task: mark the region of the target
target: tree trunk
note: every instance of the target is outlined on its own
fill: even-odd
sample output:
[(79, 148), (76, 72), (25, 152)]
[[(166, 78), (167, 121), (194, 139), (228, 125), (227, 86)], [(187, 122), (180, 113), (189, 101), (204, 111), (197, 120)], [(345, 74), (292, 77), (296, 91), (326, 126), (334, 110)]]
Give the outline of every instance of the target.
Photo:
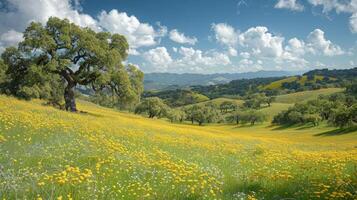
[(74, 90), (75, 84), (71, 83), (68, 83), (65, 89), (64, 95), (65, 103), (65, 108), (67, 111), (76, 112), (77, 112), (77, 110), (75, 100)]

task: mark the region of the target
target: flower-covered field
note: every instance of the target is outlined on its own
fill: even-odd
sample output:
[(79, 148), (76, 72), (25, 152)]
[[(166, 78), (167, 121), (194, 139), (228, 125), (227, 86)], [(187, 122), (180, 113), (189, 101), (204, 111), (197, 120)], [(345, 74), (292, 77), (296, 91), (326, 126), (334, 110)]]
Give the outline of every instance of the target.
[(280, 129), (271, 127), (267, 124), (251, 127), (240, 127), (221, 125), (200, 127), (189, 125), (170, 124), (162, 120), (149, 119), (100, 107), (84, 102), (80, 102), (79, 109), (86, 112), (76, 114), (57, 110), (51, 107), (43, 106), (41, 101), (26, 102), (0, 95), (0, 199), (158, 199), (357, 199), (357, 132), (340, 135), (325, 134), (317, 135), (323, 132), (329, 133), (329, 127), (304, 129)]

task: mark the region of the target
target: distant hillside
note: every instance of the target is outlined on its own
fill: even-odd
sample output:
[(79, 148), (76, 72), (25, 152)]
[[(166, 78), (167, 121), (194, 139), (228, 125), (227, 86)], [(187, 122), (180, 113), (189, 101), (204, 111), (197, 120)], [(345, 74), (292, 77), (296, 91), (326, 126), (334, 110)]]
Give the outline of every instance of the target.
[(271, 89), (271, 90), (275, 89), (279, 89), (283, 88), (284, 84), (291, 83), (295, 82), (303, 86), (304, 85), (307, 83), (315, 83), (324, 79), (324, 76), (318, 75), (313, 75), (312, 78), (308, 78), (307, 74), (303, 76), (293, 76), (273, 82), (269, 84), (264, 86), (263, 89)]
[(145, 90), (151, 90), (174, 89), (181, 88), (186, 86), (199, 85), (213, 85), (218, 84), (227, 83), (233, 80), (242, 79), (262, 78), (267, 77), (289, 76), (301, 74), (302, 72), (273, 71), (259, 71), (257, 72), (236, 73), (230, 74), (231, 73), (219, 74), (187, 74), (189, 73), (184, 74), (164, 73), (151, 73), (145, 74), (144, 83)]
[(289, 94), (281, 95), (277, 96), (275, 102), (282, 103), (295, 103), (309, 100), (318, 98), (319, 95), (331, 95), (331, 94), (344, 91), (344, 89), (342, 88), (323, 88), (323, 89), (307, 91), (298, 92)]
[(331, 69), (333, 70), (325, 69), (318, 69), (312, 70), (303, 74), (304, 75), (308, 76), (317, 75), (329, 77), (333, 77), (343, 79), (355, 79), (357, 76), (357, 67), (349, 69)]

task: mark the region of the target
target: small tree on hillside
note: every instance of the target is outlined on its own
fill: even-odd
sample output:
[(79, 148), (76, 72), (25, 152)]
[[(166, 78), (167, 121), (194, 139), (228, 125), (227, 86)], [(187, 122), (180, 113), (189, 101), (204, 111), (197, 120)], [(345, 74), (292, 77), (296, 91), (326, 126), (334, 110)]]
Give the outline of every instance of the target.
[(345, 106), (339, 106), (338, 108), (334, 109), (333, 108), (332, 116), (329, 121), (334, 125), (338, 127), (343, 128), (352, 124), (353, 122), (353, 118), (356, 116), (352, 116), (350, 110)]
[(185, 112), (179, 109), (168, 109), (166, 116), (170, 121), (171, 122), (183, 122), (186, 116), (185, 117)]
[(276, 100), (276, 97), (274, 96), (269, 96), (271, 97), (266, 97), (265, 99), (265, 103), (267, 103), (269, 107), (272, 105), (270, 104)]
[(149, 118), (153, 118), (156, 117), (161, 118), (159, 117), (167, 116), (167, 111), (168, 113), (169, 108), (160, 98), (156, 97), (148, 97), (150, 98), (143, 99), (143, 101), (136, 107), (135, 112), (137, 114), (145, 113), (148, 114)]
[(260, 123), (265, 121), (266, 119), (266, 115), (261, 112), (254, 110), (248, 110), (247, 113), (246, 118), (247, 118), (246, 120), (250, 122), (251, 125), (255, 125), (256, 123)]
[(220, 104), (220, 109), (221, 113), (227, 113), (227, 112), (235, 110), (236, 106), (236, 104), (234, 102), (230, 101), (225, 101)]

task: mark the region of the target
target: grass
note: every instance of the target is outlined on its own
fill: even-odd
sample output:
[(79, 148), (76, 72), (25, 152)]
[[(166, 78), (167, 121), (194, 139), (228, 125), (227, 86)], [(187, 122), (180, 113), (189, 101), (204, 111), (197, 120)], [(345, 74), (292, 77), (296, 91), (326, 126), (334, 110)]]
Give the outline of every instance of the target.
[[(221, 97), (219, 98), (217, 98), (206, 101), (201, 102), (194, 104), (193, 105), (203, 105), (208, 103), (212, 103), (217, 106), (219, 107), (221, 103), (223, 103), (225, 101), (229, 101), (237, 104), (238, 105), (243, 105), (244, 101), (245, 100), (235, 99)], [(192, 106), (192, 103), (191, 105), (188, 105), (182, 107)]]
[(302, 78), (298, 78), (298, 76), (292, 76), (281, 80), (275, 81), (263, 87), (265, 89), (277, 89), (281, 88), (283, 83), (289, 83), (295, 81), (297, 81), (300, 85), (304, 85), (307, 82), (315, 83), (317, 80), (321, 80), (325, 77), (317, 75), (315, 75), (313, 80), (309, 81), (307, 80), (307, 76), (305, 75), (303, 76), (300, 77)]
[(269, 121), (272, 120), (275, 115), (276, 115), (280, 112), (284, 110), (286, 110), (290, 107), (294, 105), (293, 104), (283, 103), (272, 103), (270, 107), (264, 107), (260, 109), (260, 111), (266, 114)]
[(295, 103), (309, 100), (318, 98), (319, 95), (330, 95), (334, 93), (341, 92), (345, 89), (341, 88), (325, 88), (323, 89), (315, 90), (298, 92), (284, 95), (281, 95), (277, 96), (275, 102), (280, 103)]
[(287, 128), (275, 127), (265, 124), (254, 126), (213, 125), (200, 127), (191, 125), (171, 124), (162, 120), (145, 118), (100, 107), (83, 101), (79, 102), (78, 108), (87, 113), (70, 113), (43, 106), (39, 100), (26, 102), (0, 95), (0, 199), (220, 199), (357, 199), (357, 181), (357, 132), (352, 130), (343, 134), (322, 134), (336, 129), (324, 125), (312, 128), (292, 127)]

